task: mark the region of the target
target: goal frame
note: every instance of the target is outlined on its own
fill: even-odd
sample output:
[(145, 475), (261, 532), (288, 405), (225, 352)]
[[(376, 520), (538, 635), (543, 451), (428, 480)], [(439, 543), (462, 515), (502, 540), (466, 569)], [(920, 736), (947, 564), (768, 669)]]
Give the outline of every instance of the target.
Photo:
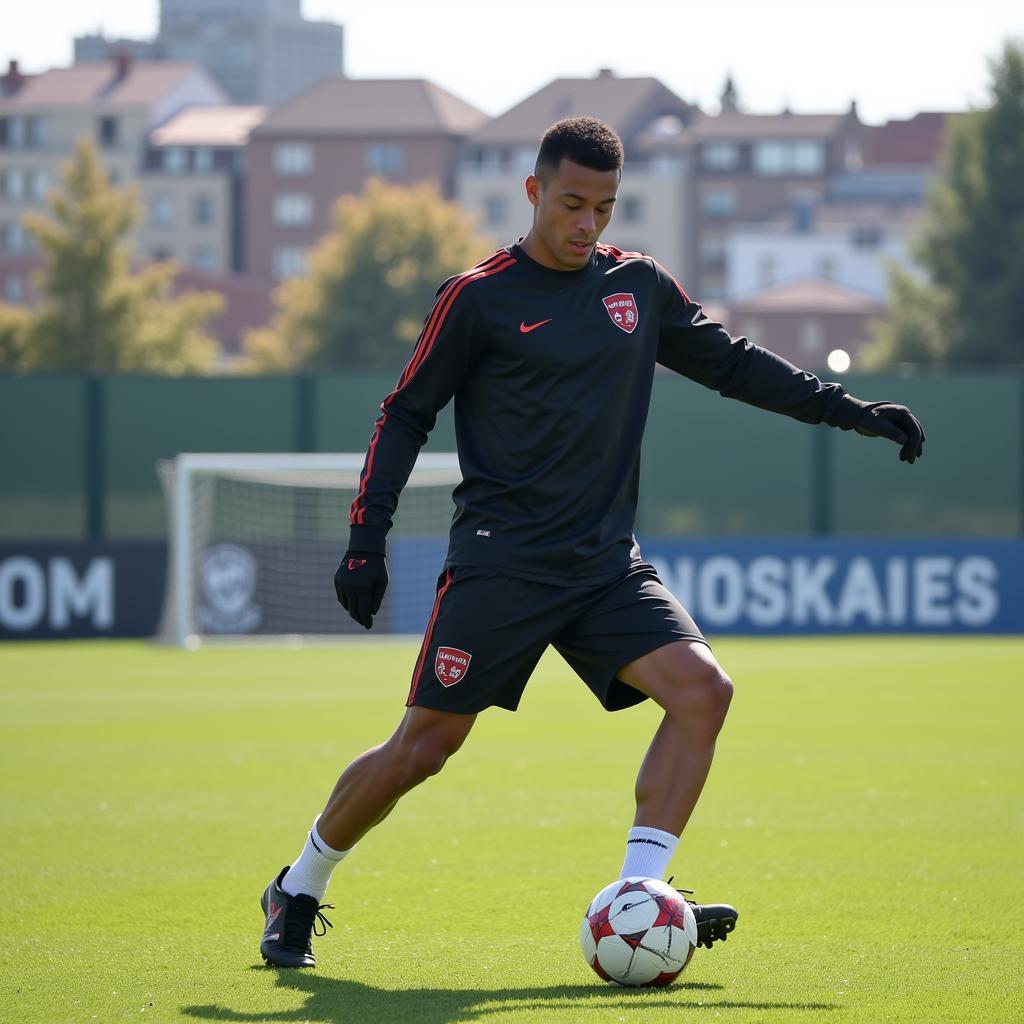
[[(345, 453), (180, 453), (168, 461), (173, 477), (173, 497), (168, 504), (171, 515), (169, 535), (171, 547), (168, 560), (169, 579), (166, 591), (170, 596), (169, 612), (173, 618), (170, 628), (162, 630), (178, 646), (188, 649), (197, 649), (203, 637), (195, 630), (194, 607), (195, 574), (192, 554), (193, 532), (192, 509), (193, 483), (197, 475), (239, 472), (245, 473), (304, 472), (346, 475), (358, 482), (366, 457), (365, 451)], [(414, 484), (456, 484), (461, 477), (457, 452), (430, 453), (420, 452), (408, 481)]]

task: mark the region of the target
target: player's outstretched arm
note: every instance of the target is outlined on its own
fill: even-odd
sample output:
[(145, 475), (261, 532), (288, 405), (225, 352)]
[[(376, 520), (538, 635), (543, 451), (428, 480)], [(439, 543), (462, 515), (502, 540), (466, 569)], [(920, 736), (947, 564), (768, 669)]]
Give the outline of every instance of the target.
[(855, 427), (856, 432), (868, 437), (882, 436), (901, 446), (899, 456), (901, 461), (911, 464), (923, 455), (923, 444), (927, 437), (920, 422), (906, 406), (888, 402), (876, 402), (868, 405), (861, 415)]
[(882, 436), (900, 445), (900, 460), (912, 463), (922, 455), (925, 435), (921, 424), (907, 407), (889, 402), (866, 403), (846, 393), (841, 384), (824, 382), (772, 352), (751, 343), (744, 337), (731, 337), (721, 324), (708, 319), (699, 305), (691, 300), (667, 271), (657, 265), (663, 299), (657, 360), (663, 365), (730, 398), (811, 423), (824, 423), (842, 430), (854, 430), (866, 436)]

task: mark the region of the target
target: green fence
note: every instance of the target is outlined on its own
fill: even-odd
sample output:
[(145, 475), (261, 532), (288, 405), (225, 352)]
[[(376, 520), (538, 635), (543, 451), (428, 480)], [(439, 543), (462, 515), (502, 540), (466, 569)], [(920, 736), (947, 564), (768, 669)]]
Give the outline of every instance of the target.
[[(904, 401), (920, 416), (928, 432), (927, 456), (912, 468), (901, 464), (889, 443), (804, 424), (747, 407), (668, 374), (658, 376), (645, 443), (638, 530), (651, 534), (718, 535), (880, 534), (914, 536), (1014, 536), (1024, 533), (1024, 374), (1007, 373), (904, 377), (851, 377), (843, 382), (859, 397)], [(154, 463), (183, 451), (364, 451), (380, 401), (395, 383), (391, 376), (326, 374), (317, 376), (246, 378), (82, 377), (0, 377), (0, 539), (160, 538), (166, 535), (166, 515)], [(441, 416), (426, 450), (452, 450), (454, 433), (450, 407)]]

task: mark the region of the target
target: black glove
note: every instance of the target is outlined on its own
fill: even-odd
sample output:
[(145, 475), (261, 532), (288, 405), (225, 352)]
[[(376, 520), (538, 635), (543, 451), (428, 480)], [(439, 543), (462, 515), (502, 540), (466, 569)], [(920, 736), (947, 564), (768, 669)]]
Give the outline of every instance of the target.
[(368, 630), (372, 627), (374, 615), (378, 612), (389, 581), (386, 559), (383, 554), (348, 550), (334, 576), (334, 584), (338, 600), (354, 620)]
[(881, 436), (901, 445), (900, 460), (911, 464), (923, 454), (923, 444), (926, 438), (922, 425), (906, 406), (886, 402), (871, 403), (861, 415), (856, 424), (855, 430), (866, 437)]

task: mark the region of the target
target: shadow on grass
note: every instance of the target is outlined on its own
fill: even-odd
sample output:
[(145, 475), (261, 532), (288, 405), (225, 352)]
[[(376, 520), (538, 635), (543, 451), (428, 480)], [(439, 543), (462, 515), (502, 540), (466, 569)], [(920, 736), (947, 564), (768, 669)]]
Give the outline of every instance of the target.
[(262, 1012), (240, 1012), (223, 1005), (194, 1005), (181, 1008), (185, 1015), (202, 1020), (263, 1021), (367, 1022), (376, 1020), (444, 1024), (476, 1021), (506, 1012), (533, 1010), (565, 1011), (567, 1021), (578, 1020), (581, 1012), (642, 1006), (646, 1008), (679, 1008), (700, 1003), (702, 1010), (799, 1010), (818, 1011), (839, 1009), (838, 1004), (724, 1000), (708, 999), (706, 993), (722, 989), (718, 983), (680, 982), (667, 989), (635, 989), (573, 985), (531, 988), (461, 989), (424, 988), (403, 990), (378, 989), (350, 980), (327, 978), (303, 970), (277, 971), (276, 981), (278, 988), (306, 993), (304, 1005), (293, 1010)]

